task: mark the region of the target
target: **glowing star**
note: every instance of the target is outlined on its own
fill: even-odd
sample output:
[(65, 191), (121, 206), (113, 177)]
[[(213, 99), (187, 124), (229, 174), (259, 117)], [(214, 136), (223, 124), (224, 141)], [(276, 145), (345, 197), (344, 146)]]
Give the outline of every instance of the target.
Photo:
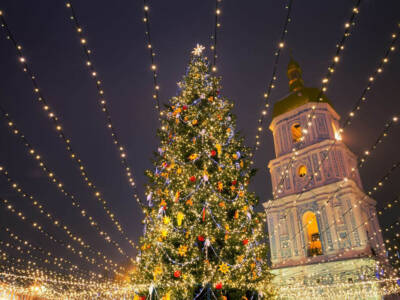
[(229, 272), (230, 268), (226, 263), (221, 263), (219, 266), (219, 271), (225, 274), (225, 273)]
[(199, 44), (197, 44), (196, 48), (193, 49), (192, 54), (196, 56), (200, 56), (204, 50), (205, 48), (205, 47)]

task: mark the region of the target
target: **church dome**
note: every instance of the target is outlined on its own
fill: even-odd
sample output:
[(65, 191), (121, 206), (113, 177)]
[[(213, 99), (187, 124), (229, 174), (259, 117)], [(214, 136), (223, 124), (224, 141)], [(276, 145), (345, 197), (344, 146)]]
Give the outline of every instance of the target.
[(272, 119), (278, 116), (310, 102), (320, 102), (327, 103), (332, 106), (330, 101), (325, 94), (322, 93), (320, 89), (316, 88), (310, 88), (304, 86), (304, 82), (302, 78), (302, 70), (298, 62), (297, 62), (291, 57), (288, 65), (287, 74), (289, 81), (289, 85), (290, 93), (285, 97), (274, 104)]

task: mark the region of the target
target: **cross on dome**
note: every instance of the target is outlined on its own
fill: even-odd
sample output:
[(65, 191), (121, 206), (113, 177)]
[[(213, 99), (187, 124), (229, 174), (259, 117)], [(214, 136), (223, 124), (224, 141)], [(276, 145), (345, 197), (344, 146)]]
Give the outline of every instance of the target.
[(199, 44), (197, 44), (197, 46), (193, 49), (192, 54), (196, 56), (200, 56), (205, 48), (205, 47)]

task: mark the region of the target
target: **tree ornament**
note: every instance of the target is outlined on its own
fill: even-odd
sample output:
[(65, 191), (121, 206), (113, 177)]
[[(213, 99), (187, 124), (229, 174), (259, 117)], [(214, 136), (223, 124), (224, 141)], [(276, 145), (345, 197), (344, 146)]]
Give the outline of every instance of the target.
[(185, 215), (183, 214), (185, 213), (178, 211), (180, 212), (178, 212), (176, 217), (178, 226), (181, 226), (182, 225), (182, 221), (183, 221)]
[(232, 185), (236, 185), (237, 184), (237, 180), (233, 180), (232, 183)]
[(162, 200), (160, 203), (160, 207), (164, 208), (165, 209), (167, 205), (166, 201), (163, 199)]
[(235, 219), (238, 219), (239, 217), (239, 212), (240, 211), (236, 210), (234, 216)]
[(197, 159), (198, 156), (195, 152), (193, 155), (192, 153), (189, 157), (189, 160), (193, 161)]
[(211, 95), (208, 99), (209, 102), (213, 102), (214, 101), (214, 97), (212, 96)]
[(214, 150), (212, 150), (210, 153), (211, 156), (213, 157), (218, 153)]
[(157, 278), (160, 274), (161, 276), (163, 272), (163, 270), (161, 266), (157, 266), (154, 268), (153, 275), (154, 280), (157, 280)]
[(168, 234), (168, 230), (164, 229), (163, 230), (162, 228), (161, 233), (162, 238), (166, 238)]
[(181, 275), (181, 271), (177, 270), (173, 272), (175, 273), (173, 274), (175, 278), (179, 278)]
[(206, 168), (205, 168), (203, 172), (203, 178), (204, 182), (208, 182), (209, 179), (209, 175)]
[(179, 255), (183, 257), (186, 256), (188, 249), (189, 248), (185, 245), (181, 245), (178, 249), (178, 251)]
[(187, 200), (185, 204), (189, 206), (193, 206), (193, 202), (191, 198)]
[(221, 282), (220, 282), (216, 284), (215, 287), (216, 290), (221, 290), (223, 286)]
[(194, 176), (192, 176), (188, 179), (192, 182), (195, 182), (196, 181), (196, 177)]
[(185, 105), (181, 108), (185, 111), (189, 108), (187, 107), (189, 106)]
[(205, 220), (205, 216), (206, 212), (205, 207), (203, 207), (202, 214), (202, 219), (203, 223)]
[(219, 266), (219, 271), (225, 274), (225, 273), (229, 272), (230, 268), (226, 263), (221, 263)]
[(222, 146), (220, 144), (216, 144), (216, 147), (218, 155), (220, 156), (222, 152)]
[(249, 240), (248, 239), (244, 239), (242, 242), (243, 245), (247, 245), (249, 242)]
[(178, 190), (175, 195), (174, 200), (175, 203), (179, 201), (180, 192)]
[(199, 235), (198, 237), (198, 241), (203, 242), (205, 241), (205, 238), (203, 236)]
[(224, 208), (225, 208), (225, 202), (219, 202), (218, 206), (219, 204), (219, 207)]
[(223, 183), (222, 182), (218, 182), (218, 190), (221, 192), (223, 189)]
[(198, 120), (196, 119), (192, 121), (192, 125), (197, 125), (198, 124)]
[(163, 220), (164, 224), (168, 225), (170, 222), (171, 221), (170, 217), (166, 216), (163, 218)]

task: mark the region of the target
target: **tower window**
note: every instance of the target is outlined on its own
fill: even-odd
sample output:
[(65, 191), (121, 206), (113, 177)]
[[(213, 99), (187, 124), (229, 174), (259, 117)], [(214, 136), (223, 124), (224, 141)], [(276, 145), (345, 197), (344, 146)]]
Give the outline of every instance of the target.
[(310, 256), (322, 255), (322, 245), (321, 243), (319, 229), (316, 216), (313, 212), (309, 211), (302, 216), (303, 225), (305, 229), (307, 244), (307, 255)]
[(301, 177), (305, 177), (307, 174), (307, 167), (305, 165), (301, 165), (298, 170), (298, 176)]
[(301, 141), (303, 136), (302, 131), (302, 129), (299, 123), (296, 123), (291, 126), (291, 131), (293, 142), (295, 142), (296, 143)]

